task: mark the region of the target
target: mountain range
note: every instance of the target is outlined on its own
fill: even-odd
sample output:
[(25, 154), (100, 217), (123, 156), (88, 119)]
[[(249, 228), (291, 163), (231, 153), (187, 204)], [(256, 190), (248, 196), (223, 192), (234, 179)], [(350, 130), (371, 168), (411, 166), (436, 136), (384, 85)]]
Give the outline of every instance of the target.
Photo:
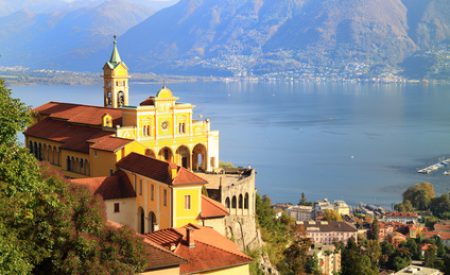
[(117, 0), (102, 3), (93, 7), (85, 7), (62, 13), (31, 14), (25, 11), (19, 11), (0, 18), (0, 41), (8, 41), (0, 44), (0, 64), (88, 71), (98, 71), (110, 53), (112, 33), (120, 35), (119, 48), (122, 56), (132, 71), (171, 74), (213, 75), (270, 75), (293, 72), (305, 75), (325, 75), (331, 72), (338, 73), (343, 77), (399, 74), (411, 78), (450, 79), (450, 2), (446, 0), (218, 0), (182, 0), (155, 13), (147, 6), (140, 5), (130, 0)]

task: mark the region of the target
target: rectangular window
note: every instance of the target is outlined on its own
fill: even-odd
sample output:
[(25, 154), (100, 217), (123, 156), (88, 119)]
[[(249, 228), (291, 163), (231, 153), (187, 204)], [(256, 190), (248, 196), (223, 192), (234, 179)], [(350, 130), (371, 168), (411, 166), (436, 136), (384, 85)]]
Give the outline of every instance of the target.
[(151, 184), (150, 197), (153, 202), (154, 199), (154, 186), (155, 185)]
[(191, 209), (191, 196), (189, 195), (185, 195), (185, 209)]
[(111, 168), (110, 170), (110, 176), (114, 175), (113, 174), (113, 170)]
[(142, 180), (140, 180), (139, 185), (139, 195), (142, 195)]
[(114, 213), (119, 213), (120, 211), (120, 204), (118, 203), (114, 203)]
[(163, 194), (163, 205), (166, 206), (167, 206), (167, 191), (168, 190), (164, 189)]

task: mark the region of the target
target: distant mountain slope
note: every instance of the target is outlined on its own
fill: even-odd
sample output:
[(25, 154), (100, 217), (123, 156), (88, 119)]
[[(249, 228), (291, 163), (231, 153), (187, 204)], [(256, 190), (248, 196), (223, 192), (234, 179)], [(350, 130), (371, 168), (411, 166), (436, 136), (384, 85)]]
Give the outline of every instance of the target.
[(153, 71), (161, 73), (218, 74), (257, 74), (320, 67), (344, 68), (351, 64), (365, 64), (367, 74), (374, 68), (393, 68), (415, 53), (440, 45), (449, 45), (450, 5), (447, 0), (332, 0), (326, 1), (304, 0), (182, 0), (178, 4), (157, 13), (125, 33), (120, 40), (122, 52), (132, 68), (139, 71)]
[[(133, 0), (118, 0), (117, 14), (112, 6), (97, 9), (79, 10), (66, 14), (35, 16), (26, 13), (15, 17), (12, 25), (0, 18), (0, 26), (7, 26), (9, 37), (2, 36), (5, 32), (0, 27), (0, 39), (9, 42), (11, 51), (22, 52), (25, 57), (15, 55), (16, 59), (0, 58), (0, 66), (3, 60), (11, 64), (23, 59), (22, 64), (77, 70), (98, 71), (111, 52), (110, 37), (113, 32), (123, 33), (119, 39), (120, 52), (132, 71), (177, 74), (210, 75), (241, 75), (282, 74), (318, 76), (334, 76), (344, 78), (358, 76), (370, 77), (380, 75), (393, 76), (402, 74), (412, 78), (427, 78), (450, 79), (450, 1), (446, 0), (253, 0), (182, 0), (174, 5), (161, 10), (144, 20), (138, 8), (127, 3)], [(17, 38), (10, 30), (18, 25)], [(4, 44), (0, 44), (1, 53), (5, 52)], [(49, 31), (42, 29), (42, 25), (49, 26)], [(43, 49), (51, 55), (39, 53)], [(128, 16), (119, 16), (123, 10)]]
[(113, 34), (120, 35), (131, 27), (139, 23), (153, 13), (151, 9), (145, 6), (133, 4), (132, 0), (110, 0), (93, 7), (84, 7), (79, 9), (58, 11), (50, 13), (37, 14), (27, 9), (17, 12), (5, 17), (0, 17), (0, 42), (1, 65), (24, 65), (34, 67), (66, 68), (73, 61), (91, 54), (97, 50), (106, 47), (111, 41)]

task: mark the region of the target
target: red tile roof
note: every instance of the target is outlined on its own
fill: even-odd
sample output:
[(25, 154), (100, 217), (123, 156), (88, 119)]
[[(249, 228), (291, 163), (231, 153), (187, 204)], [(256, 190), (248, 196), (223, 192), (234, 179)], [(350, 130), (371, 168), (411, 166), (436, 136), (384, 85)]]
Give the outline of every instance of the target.
[[(186, 260), (154, 242), (142, 235), (138, 234), (136, 235), (142, 239), (147, 256), (148, 254), (147, 261), (147, 265), (145, 271), (160, 269), (165, 268), (175, 267), (187, 262)], [(111, 221), (107, 221), (107, 226), (117, 229), (123, 226), (122, 225)]]
[(68, 121), (68, 122), (84, 124), (100, 126), (103, 122), (102, 119), (103, 115), (107, 114), (111, 115), (113, 122), (113, 126), (121, 125), (122, 119), (122, 110), (118, 109), (96, 106), (77, 104), (54, 102), (50, 102), (45, 104), (34, 109), (34, 111), (38, 113), (42, 116), (60, 119)]
[(92, 149), (107, 151), (114, 152), (120, 149), (126, 145), (132, 142), (134, 140), (122, 138), (110, 136), (106, 136), (104, 137), (88, 140), (88, 142), (93, 144), (89, 147)]
[[(188, 274), (223, 269), (250, 263), (252, 259), (240, 251), (236, 244), (221, 235), (212, 228), (189, 224), (183, 227), (166, 229), (147, 234), (147, 238), (169, 249), (173, 245), (177, 246), (174, 251), (176, 255), (180, 256), (187, 259), (187, 263), (180, 265), (181, 274)], [(190, 236), (195, 244), (195, 247), (189, 247), (187, 240), (187, 227), (192, 229)]]
[(213, 218), (222, 217), (229, 215), (229, 213), (225, 207), (220, 203), (203, 195), (202, 196), (202, 203), (200, 217), (203, 219)]
[(391, 213), (386, 213), (385, 217), (397, 217), (414, 218), (418, 218), (418, 214), (417, 213), (409, 212), (389, 212)]
[[(135, 153), (130, 153), (129, 155), (122, 159), (117, 163), (117, 167), (127, 170), (131, 172), (136, 173), (161, 182), (176, 186), (183, 185), (193, 185), (206, 184), (207, 181), (198, 176), (184, 168), (175, 165), (171, 163)], [(177, 174), (173, 181), (171, 175), (171, 171), (172, 166), (175, 166), (177, 170)]]
[(27, 136), (39, 138), (61, 143), (61, 148), (84, 153), (88, 153), (90, 146), (96, 149), (110, 151), (114, 151), (118, 150), (125, 145), (133, 141), (132, 140), (115, 137), (112, 137), (113, 132), (103, 131), (103, 129), (86, 126), (74, 124), (65, 121), (47, 118), (29, 127), (24, 133)]
[(140, 106), (150, 106), (154, 105), (155, 101), (155, 100), (154, 96), (151, 96), (149, 97), (140, 103)]
[(114, 175), (106, 177), (93, 177), (85, 178), (71, 179), (70, 182), (76, 185), (83, 186), (90, 190), (93, 193), (102, 196), (104, 200), (114, 199), (129, 198), (136, 197), (136, 194), (127, 176), (124, 172), (120, 171), (114, 174)]

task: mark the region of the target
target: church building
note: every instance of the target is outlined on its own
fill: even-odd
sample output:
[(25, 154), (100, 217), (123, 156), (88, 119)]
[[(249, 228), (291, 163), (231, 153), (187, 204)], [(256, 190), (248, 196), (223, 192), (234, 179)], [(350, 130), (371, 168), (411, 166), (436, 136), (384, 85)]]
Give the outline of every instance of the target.
[(150, 96), (137, 106), (129, 106), (129, 79), (128, 68), (121, 59), (117, 46), (117, 42), (114, 38), (114, 46), (110, 60), (103, 66), (104, 76), (104, 107), (78, 104), (57, 102), (49, 102), (34, 109), (36, 122), (24, 132), (26, 143), (30, 151), (40, 160), (48, 161), (59, 169), (67, 178), (77, 178), (91, 176), (106, 176), (111, 175), (117, 170), (116, 163), (132, 152), (141, 154), (174, 163), (191, 171), (211, 172), (219, 168), (219, 132), (210, 130), (210, 120), (193, 120), (193, 113), (194, 106), (188, 103), (181, 103), (166, 86), (162, 87), (155, 96)]

